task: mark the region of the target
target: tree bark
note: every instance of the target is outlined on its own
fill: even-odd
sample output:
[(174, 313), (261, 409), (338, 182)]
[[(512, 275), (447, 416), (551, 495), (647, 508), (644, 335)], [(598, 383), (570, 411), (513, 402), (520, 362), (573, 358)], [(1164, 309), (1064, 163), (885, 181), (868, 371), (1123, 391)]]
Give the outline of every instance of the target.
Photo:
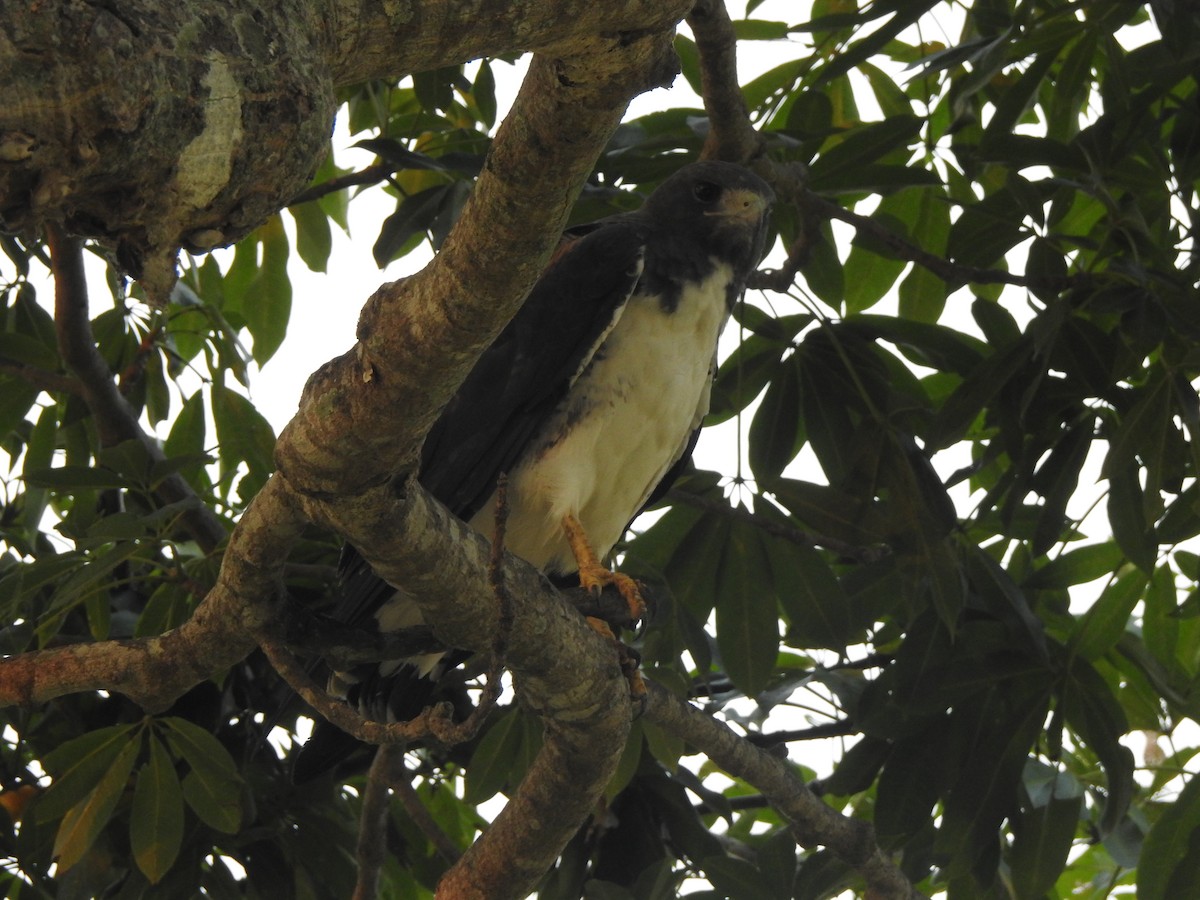
[(306, 187), (325, 153), (336, 107), (336, 88), (370, 78), (397, 77), (482, 56), (541, 49), (562, 60), (596, 42), (619, 47), (670, 29), (687, 11), (689, 3), (597, 3), (419, 2), (281, 0), (270, 7), (248, 0), (219, 4), (133, 0), (116, 5), (82, 0), (12, 0), (0, 6), (0, 83), (6, 86), (5, 104), (0, 105), (0, 230), (38, 232), (45, 221), (60, 223), (67, 233), (98, 240), (113, 251), (124, 271), (139, 279), (151, 297), (163, 300), (174, 281), (177, 250), (201, 251), (237, 242)]

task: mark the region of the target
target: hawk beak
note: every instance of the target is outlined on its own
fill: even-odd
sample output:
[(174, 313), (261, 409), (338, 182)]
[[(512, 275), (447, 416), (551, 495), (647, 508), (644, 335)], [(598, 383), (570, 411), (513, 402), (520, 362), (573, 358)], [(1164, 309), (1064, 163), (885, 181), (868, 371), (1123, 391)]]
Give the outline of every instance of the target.
[(721, 199), (719, 208), (711, 214), (735, 219), (754, 224), (760, 220), (770, 207), (770, 201), (761, 194), (755, 191), (744, 189), (727, 190)]

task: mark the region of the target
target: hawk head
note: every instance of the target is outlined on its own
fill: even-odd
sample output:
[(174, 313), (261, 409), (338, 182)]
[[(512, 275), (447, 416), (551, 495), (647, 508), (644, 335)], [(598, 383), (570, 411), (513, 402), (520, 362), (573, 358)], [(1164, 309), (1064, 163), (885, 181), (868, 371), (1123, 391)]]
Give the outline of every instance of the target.
[(705, 161), (683, 167), (660, 185), (647, 200), (642, 212), (677, 241), (683, 242), (731, 266), (743, 279), (760, 260), (764, 249), (768, 215), (775, 194), (767, 183), (742, 166), (718, 161)]

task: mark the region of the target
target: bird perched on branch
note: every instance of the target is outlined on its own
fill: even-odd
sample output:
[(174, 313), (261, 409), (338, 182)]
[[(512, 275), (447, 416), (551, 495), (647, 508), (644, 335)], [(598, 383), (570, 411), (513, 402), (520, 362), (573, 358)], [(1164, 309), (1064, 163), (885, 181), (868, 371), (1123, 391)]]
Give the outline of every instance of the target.
[[(688, 461), (709, 403), (718, 337), (763, 252), (772, 191), (765, 182), (741, 166), (709, 160), (685, 166), (662, 183), (638, 210), (570, 229), (522, 308), (482, 356), (434, 425), (424, 443), (419, 481), (431, 494), (484, 535), (493, 536), (496, 484), (502, 473), (508, 473), (505, 547), (556, 580), (574, 578), (592, 592), (612, 583), (624, 597), (635, 621), (645, 612), (637, 583), (602, 563), (636, 514), (664, 493)], [(407, 720), (419, 714), (449, 659), (440, 653), (338, 674), (346, 699), (372, 718)], [(335, 615), (340, 621), (392, 631), (423, 624), (416, 604), (377, 577), (350, 548), (343, 556), (343, 597)], [(309, 741), (296, 768), (299, 781), (337, 761), (338, 748), (321, 748), (333, 739), (326, 728)]]

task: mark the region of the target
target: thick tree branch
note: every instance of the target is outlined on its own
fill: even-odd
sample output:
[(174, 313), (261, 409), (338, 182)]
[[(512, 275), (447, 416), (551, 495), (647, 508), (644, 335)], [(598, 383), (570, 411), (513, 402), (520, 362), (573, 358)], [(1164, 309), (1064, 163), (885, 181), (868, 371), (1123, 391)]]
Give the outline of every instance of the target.
[[(446, 877), (442, 890), (450, 897), (523, 897), (588, 815), (615, 768), (631, 721), (628, 689), (612, 646), (588, 627), (581, 616), (531, 566), (507, 556), (503, 573), (513, 619), (506, 655), (522, 705), (542, 715), (546, 737), (538, 759), (501, 817)], [(488, 576), (489, 544), (427, 495), (417, 484), (409, 483), (400, 494), (387, 486), (366, 492), (357, 504), (309, 501), (305, 504), (351, 540), (375, 570), (391, 583), (403, 583), (445, 644), (486, 653), (492, 648), (503, 609)]]
[[(302, 488), (309, 517), (343, 534), (383, 578), (409, 592), (447, 645), (479, 651), (490, 650), (502, 613), (496, 592), (486, 579), (488, 553), (483, 541), (412, 483), (388, 480), (412, 467), (422, 436), (482, 350), (512, 314), (540, 272), (594, 159), (617, 125), (630, 96), (667, 79), (676, 66), (667, 32), (633, 39), (597, 39), (587, 51), (570, 59), (535, 56), (514, 107), (499, 131), (465, 212), (432, 264), (416, 277), (383, 288), (370, 300), (359, 324), (359, 348), (324, 367), (309, 381), (299, 414), (282, 434), (277, 454), (280, 471)], [(494, 825), (445, 877), (438, 892), (447, 897), (524, 897), (589, 814), (618, 762), (630, 722), (628, 690), (613, 651), (530, 567), (509, 561), (504, 574), (514, 620), (506, 654), (522, 702), (542, 715), (546, 740), (530, 772)]]
[(867, 822), (840, 815), (815, 796), (784, 761), (768, 753), (736, 734), (729, 727), (696, 709), (656, 684), (650, 683), (646, 713), (649, 720), (684, 740), (728, 773), (745, 781), (766, 795), (775, 809), (788, 819), (799, 843), (804, 846), (824, 845), (862, 876), (868, 887), (868, 895), (879, 900), (915, 900), (921, 896), (876, 844), (872, 828)]
[(700, 59), (701, 91), (709, 121), (709, 131), (701, 156), (737, 162), (746, 162), (760, 156), (764, 143), (763, 138), (751, 124), (737, 74), (736, 36), (723, 0), (697, 0), (687, 20), (695, 38)]
[[(163, 462), (165, 457), (157, 441), (142, 429), (136, 413), (118, 390), (111, 371), (97, 349), (90, 325), (88, 294), (80, 242), (63, 234), (57, 226), (49, 226), (46, 233), (55, 285), (55, 326), (60, 353), (68, 369), (75, 375), (86, 403), (92, 412), (101, 446), (110, 447), (127, 440), (139, 443), (153, 462)], [(185, 503), (180, 518), (189, 534), (205, 552), (214, 552), (226, 538), (226, 530), (218, 517), (200, 500), (181, 474), (172, 473), (160, 482), (155, 491), (162, 504)]]
[(638, 35), (670, 29), (686, 15), (691, 0), (656, 3), (633, 0), (596, 3), (585, 0), (558, 0), (552, 3), (512, 3), (508, 0), (431, 0), (418, 3), (391, 3), (386, 0), (332, 0), (333, 21), (330, 31), (337, 43), (330, 55), (335, 84), (339, 86), (461, 63), (481, 57), (528, 51), (561, 52), (599, 34), (625, 43)]

